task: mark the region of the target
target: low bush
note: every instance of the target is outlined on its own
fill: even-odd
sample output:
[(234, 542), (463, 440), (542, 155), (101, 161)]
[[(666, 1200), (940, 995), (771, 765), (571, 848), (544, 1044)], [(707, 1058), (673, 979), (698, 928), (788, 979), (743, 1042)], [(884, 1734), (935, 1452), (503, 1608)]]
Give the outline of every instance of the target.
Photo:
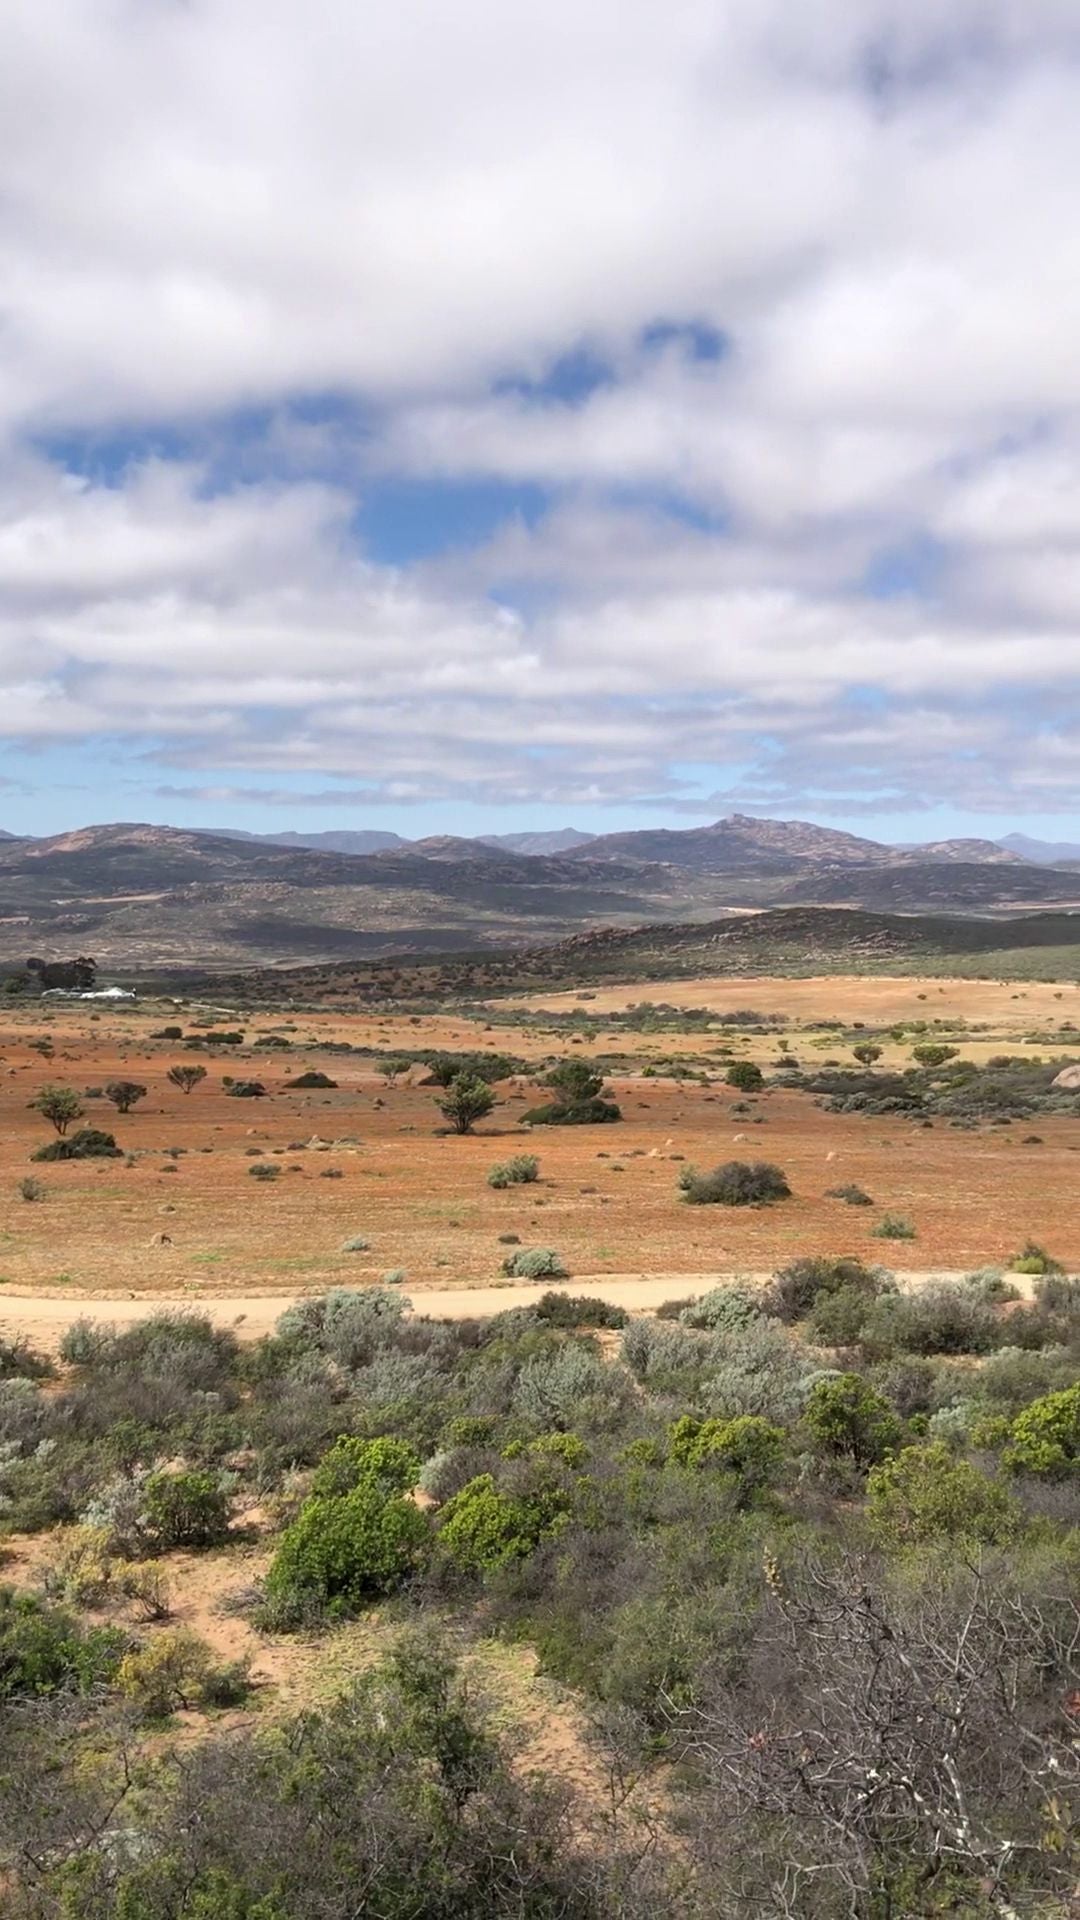
[(752, 1062), (743, 1060), (732, 1063), (728, 1068), (725, 1075), (725, 1084), (742, 1092), (753, 1092), (761, 1090), (764, 1085), (764, 1077), (759, 1066)]
[(625, 1310), (594, 1297), (569, 1295), (561, 1292), (548, 1292), (538, 1300), (533, 1310), (538, 1320), (548, 1325), (566, 1328), (584, 1327), (622, 1329), (627, 1325), (629, 1316)]
[(18, 1183), (18, 1192), (23, 1200), (30, 1203), (42, 1201), (46, 1195), (47, 1189), (42, 1181), (33, 1176), (24, 1176)]
[(522, 1117), (524, 1123), (535, 1126), (586, 1125), (596, 1125), (616, 1122), (622, 1120), (621, 1110), (617, 1104), (604, 1098), (595, 1097), (572, 1105), (552, 1102), (527, 1111)]
[(338, 1083), (328, 1075), (319, 1071), (311, 1070), (283, 1083), (287, 1089), (315, 1089), (334, 1090), (338, 1088)]
[(715, 1287), (704, 1295), (683, 1306), (678, 1316), (682, 1324), (693, 1328), (711, 1331), (742, 1329), (762, 1316), (761, 1298), (736, 1285)]
[(763, 1206), (790, 1197), (791, 1190), (785, 1175), (779, 1167), (767, 1162), (747, 1163), (732, 1160), (704, 1174), (692, 1167), (685, 1168), (679, 1177), (679, 1189), (689, 1205), (718, 1204), (730, 1206)]
[(569, 1275), (560, 1255), (551, 1248), (519, 1248), (505, 1258), (502, 1264), (502, 1273), (507, 1276), (532, 1280), (547, 1278), (567, 1278)]
[(68, 1612), (52, 1606), (35, 1594), (18, 1592), (10, 1587), (0, 1587), (0, 1700), (11, 1701), (67, 1691), (84, 1694), (113, 1678), (124, 1654), (125, 1636), (115, 1629), (104, 1627), (84, 1630)]
[(905, 1447), (893, 1458), (874, 1468), (868, 1478), (868, 1512), (872, 1528), (886, 1544), (922, 1545), (942, 1538), (967, 1541), (975, 1545), (999, 1545), (1017, 1534), (1021, 1518), (1019, 1509), (1004, 1486), (965, 1461), (956, 1460), (945, 1445)]
[(487, 1183), (491, 1188), (502, 1189), (521, 1184), (530, 1184), (536, 1182), (539, 1176), (539, 1161), (537, 1156), (529, 1154), (518, 1154), (503, 1162), (492, 1167), (487, 1176)]
[(837, 1199), (853, 1207), (866, 1208), (874, 1205), (873, 1198), (855, 1183), (847, 1183), (826, 1190), (825, 1197)]
[(267, 1090), (264, 1084), (256, 1080), (238, 1080), (234, 1079), (227, 1083), (223, 1080), (224, 1090), (229, 1097), (241, 1099), (255, 1099), (267, 1097)]
[(262, 1161), (247, 1168), (249, 1176), (262, 1181), (273, 1181), (280, 1177), (281, 1169), (277, 1164), (267, 1161)]
[(1080, 1383), (1035, 1400), (1019, 1414), (1013, 1424), (1010, 1443), (1004, 1456), (1004, 1463), (1012, 1472), (1024, 1472), (1042, 1478), (1060, 1479), (1080, 1472)]
[(248, 1662), (216, 1664), (208, 1646), (187, 1628), (172, 1628), (156, 1636), (146, 1647), (127, 1653), (116, 1673), (117, 1685), (139, 1714), (149, 1720), (160, 1720), (179, 1710), (217, 1708), (241, 1704), (249, 1691)]
[(122, 1150), (118, 1147), (113, 1134), (97, 1128), (87, 1127), (78, 1129), (71, 1137), (59, 1138), (36, 1150), (30, 1157), (35, 1162), (65, 1161), (92, 1158), (111, 1158), (122, 1157)]
[(880, 1461), (897, 1445), (901, 1432), (901, 1424), (889, 1402), (858, 1374), (845, 1373), (817, 1381), (808, 1397), (804, 1417), (806, 1427), (816, 1450), (824, 1456), (849, 1459), (857, 1469), (863, 1470)]
[(916, 1229), (910, 1221), (903, 1217), (890, 1214), (886, 1214), (878, 1224), (871, 1231), (873, 1238), (895, 1241), (911, 1241), (917, 1237)]
[(1037, 1276), (1055, 1276), (1064, 1274), (1064, 1267), (1042, 1247), (1029, 1238), (1023, 1247), (1008, 1263), (1009, 1271), (1022, 1275)]
[(204, 1550), (219, 1544), (226, 1538), (229, 1526), (229, 1496), (218, 1475), (202, 1470), (157, 1472), (148, 1477), (143, 1488), (144, 1511), (147, 1529), (162, 1552), (178, 1548)]
[(975, 1354), (988, 1353), (999, 1343), (999, 1323), (992, 1307), (961, 1284), (942, 1282), (906, 1294), (886, 1294), (876, 1300), (863, 1328), (862, 1343), (869, 1352), (880, 1356), (896, 1350), (925, 1355)]

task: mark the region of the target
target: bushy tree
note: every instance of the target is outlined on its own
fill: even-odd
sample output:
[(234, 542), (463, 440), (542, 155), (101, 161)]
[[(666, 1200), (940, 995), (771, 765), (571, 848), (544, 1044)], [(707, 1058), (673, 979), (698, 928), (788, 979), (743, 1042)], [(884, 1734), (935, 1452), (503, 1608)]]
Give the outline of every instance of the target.
[(455, 1076), (446, 1091), (445, 1097), (436, 1103), (455, 1134), (465, 1135), (471, 1132), (476, 1122), (490, 1114), (496, 1103), (490, 1084), (476, 1076), (463, 1073)]
[(146, 1096), (147, 1090), (146, 1086), (130, 1080), (115, 1080), (105, 1086), (105, 1097), (123, 1114), (128, 1113), (135, 1104)]
[(912, 1050), (913, 1057), (923, 1068), (932, 1069), (942, 1066), (957, 1057), (958, 1049), (952, 1046), (931, 1042), (915, 1044)]
[(677, 1464), (696, 1469), (709, 1468), (729, 1476), (737, 1485), (741, 1504), (746, 1504), (775, 1479), (783, 1462), (786, 1442), (784, 1431), (761, 1417), (746, 1415), (727, 1420), (713, 1419), (702, 1420), (685, 1415), (670, 1428), (669, 1437), (671, 1457)]
[(853, 1057), (862, 1064), (867, 1066), (871, 1066), (882, 1057), (883, 1050), (881, 1046), (875, 1043), (867, 1042), (861, 1042), (852, 1048)]
[(473, 1574), (486, 1574), (513, 1560), (527, 1557), (557, 1524), (566, 1504), (553, 1494), (517, 1497), (498, 1488), (491, 1473), (475, 1477), (445, 1504), (440, 1513), (439, 1537), (442, 1549), (458, 1570)]
[(267, 1579), (267, 1598), (282, 1626), (302, 1619), (307, 1612), (349, 1613), (399, 1586), (417, 1566), (428, 1541), (428, 1522), (416, 1505), (398, 1493), (386, 1495), (376, 1478), (360, 1478), (345, 1494), (315, 1493), (305, 1501), (295, 1521), (284, 1531)]
[(620, 1120), (621, 1114), (617, 1104), (604, 1096), (603, 1075), (586, 1061), (570, 1059), (556, 1065), (544, 1078), (542, 1083), (555, 1096), (549, 1103), (529, 1111), (523, 1117), (528, 1123), (536, 1125), (561, 1125), (600, 1124)]
[(33, 1104), (51, 1124), (61, 1139), (67, 1134), (69, 1126), (83, 1115), (84, 1110), (79, 1097), (73, 1089), (62, 1085), (48, 1084), (40, 1090)]
[(219, 1544), (227, 1536), (229, 1523), (229, 1498), (219, 1476), (209, 1471), (189, 1469), (154, 1473), (146, 1480), (143, 1490), (145, 1516), (149, 1531), (163, 1550), (178, 1548), (203, 1550)]
[(207, 1070), (203, 1065), (176, 1065), (168, 1070), (166, 1077), (169, 1082), (186, 1094), (190, 1094), (193, 1088), (207, 1077)]

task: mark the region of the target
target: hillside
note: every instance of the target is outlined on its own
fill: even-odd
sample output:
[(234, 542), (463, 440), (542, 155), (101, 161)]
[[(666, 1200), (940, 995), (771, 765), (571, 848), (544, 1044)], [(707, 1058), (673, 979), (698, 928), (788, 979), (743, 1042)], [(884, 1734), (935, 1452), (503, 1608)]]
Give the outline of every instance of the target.
[(674, 925), (713, 920), (724, 913), (792, 905), (835, 906), (899, 913), (954, 912), (993, 915), (1022, 907), (1080, 907), (1080, 875), (1011, 859), (962, 859), (963, 842), (944, 858), (895, 849), (803, 823), (736, 819), (704, 829), (612, 836), (555, 853), (528, 852), (452, 835), (361, 853), (136, 823), (89, 827), (48, 838), (0, 841), (0, 962), (90, 952), (105, 968), (220, 967), (330, 961), (352, 957), (534, 945), (599, 927), (634, 928), (651, 921)]

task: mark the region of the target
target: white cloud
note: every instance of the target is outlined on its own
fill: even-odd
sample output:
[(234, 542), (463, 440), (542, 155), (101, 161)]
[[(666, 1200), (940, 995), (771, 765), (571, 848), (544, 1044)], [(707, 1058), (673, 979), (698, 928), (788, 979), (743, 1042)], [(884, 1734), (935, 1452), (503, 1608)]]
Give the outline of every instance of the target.
[[(855, 806), (890, 788), (982, 807), (1076, 804), (1080, 774), (1068, 737), (1080, 705), (1080, 316), (1080, 15), (1070, 0), (827, 0), (800, 10), (781, 0), (556, 0), (346, 9), (333, 1), (203, 0), (184, 6), (16, 0), (0, 81), (0, 723), (13, 740), (105, 734), (176, 767), (336, 775), (398, 798), (464, 791), (559, 801), (685, 795), (682, 764), (741, 765), (795, 800), (842, 778)], [(534, 527), (509, 518), (482, 547), (395, 569), (361, 555), (350, 531), (357, 493), (400, 475), (540, 482), (553, 504)], [(227, 416), (254, 401), (276, 410), (271, 428), (236, 452), (229, 485), (203, 453), (146, 460), (94, 484), (34, 450), (35, 438), (174, 422), (200, 447), (228, 435)], [(579, 404), (543, 404), (508, 385), (583, 342), (611, 364), (613, 379)], [(725, 338), (723, 358), (693, 360), (683, 338), (643, 345), (642, 330), (658, 318), (706, 323)], [(336, 393), (356, 408), (367, 435), (300, 417), (291, 399)], [(915, 554), (912, 590), (877, 598), (861, 583), (906, 550)]]

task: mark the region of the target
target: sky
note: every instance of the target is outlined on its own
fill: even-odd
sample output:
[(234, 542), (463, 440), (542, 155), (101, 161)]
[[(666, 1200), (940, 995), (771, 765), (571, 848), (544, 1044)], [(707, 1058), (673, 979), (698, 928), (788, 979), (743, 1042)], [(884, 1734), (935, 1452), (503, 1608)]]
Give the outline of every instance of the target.
[(33, 833), (117, 818), (263, 830), (381, 827), (407, 834), (694, 824), (733, 811), (815, 819), (894, 841), (1019, 829), (1060, 839), (1080, 829), (1080, 13), (1073, 0), (585, 0), (371, 0), (8, 0), (0, 81), (0, 825)]

